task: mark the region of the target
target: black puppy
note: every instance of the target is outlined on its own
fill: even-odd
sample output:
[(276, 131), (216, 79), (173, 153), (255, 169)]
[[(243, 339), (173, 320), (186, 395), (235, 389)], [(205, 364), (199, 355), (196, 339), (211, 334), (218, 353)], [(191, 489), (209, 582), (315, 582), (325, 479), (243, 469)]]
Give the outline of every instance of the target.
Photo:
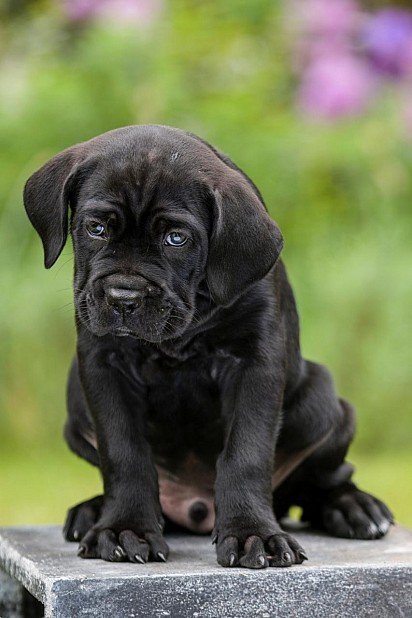
[(169, 551), (162, 534), (165, 525), (178, 524), (196, 532), (213, 532), (219, 564), (229, 567), (290, 566), (307, 558), (304, 551), (293, 537), (281, 530), (278, 521), (292, 505), (301, 505), (305, 520), (335, 536), (368, 539), (384, 536), (393, 520), (385, 504), (360, 490), (350, 481), (354, 469), (344, 460), (354, 432), (354, 412), (348, 403), (337, 397), (327, 368), (301, 358), (298, 321), (294, 298), (282, 262), (278, 260), (283, 242), (278, 226), (268, 216), (261, 195), (249, 178), (228, 158), (192, 134), (162, 126), (133, 126), (110, 132), (58, 154), (27, 181), (24, 197), (27, 213), (43, 242), (47, 269), (57, 260), (68, 235), (69, 206), (75, 257), (74, 291), (78, 337), (77, 353), (69, 375), (66, 440), (73, 451), (102, 470), (105, 494), (71, 508), (65, 527), (66, 539), (80, 541), (79, 555), (110, 560), (166, 560)]

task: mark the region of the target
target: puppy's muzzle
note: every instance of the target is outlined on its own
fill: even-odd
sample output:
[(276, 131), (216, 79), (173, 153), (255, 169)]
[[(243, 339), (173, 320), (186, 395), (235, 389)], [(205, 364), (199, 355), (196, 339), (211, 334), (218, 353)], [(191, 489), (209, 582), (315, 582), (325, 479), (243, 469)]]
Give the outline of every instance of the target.
[(130, 318), (140, 310), (144, 310), (150, 308), (161, 315), (165, 313), (171, 304), (165, 301), (163, 292), (156, 284), (141, 276), (110, 275), (101, 281), (101, 290), (100, 294), (96, 291), (98, 296), (112, 312), (116, 316), (122, 316), (123, 319)]

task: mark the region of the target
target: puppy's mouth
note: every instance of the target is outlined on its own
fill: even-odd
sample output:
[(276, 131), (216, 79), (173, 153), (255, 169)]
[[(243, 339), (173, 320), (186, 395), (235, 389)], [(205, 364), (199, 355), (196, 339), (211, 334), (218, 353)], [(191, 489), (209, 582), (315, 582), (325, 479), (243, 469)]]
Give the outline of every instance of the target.
[(89, 331), (98, 336), (110, 334), (117, 337), (130, 337), (154, 343), (158, 343), (181, 336), (191, 321), (191, 311), (181, 302), (173, 303), (168, 300), (146, 300), (133, 306), (112, 306), (105, 298), (96, 299), (90, 291), (78, 296), (76, 300), (77, 314), (80, 321)]
[(129, 336), (133, 336), (133, 331), (125, 327), (118, 327), (116, 330), (116, 335), (120, 337)]

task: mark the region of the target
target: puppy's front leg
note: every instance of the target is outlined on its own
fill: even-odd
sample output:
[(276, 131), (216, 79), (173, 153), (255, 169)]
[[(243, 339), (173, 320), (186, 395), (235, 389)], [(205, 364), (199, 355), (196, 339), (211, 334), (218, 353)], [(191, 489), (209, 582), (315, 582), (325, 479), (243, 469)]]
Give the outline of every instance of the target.
[(295, 563), (301, 563), (306, 557), (305, 552), (293, 537), (283, 532), (276, 521), (272, 504), (271, 479), (273, 468), (275, 445), (279, 427), (283, 393), (283, 382), (274, 376), (274, 370), (270, 367), (255, 366), (237, 371), (223, 387), (223, 415), (226, 422), (226, 433), (225, 446), (217, 462), (216, 495), (216, 521), (214, 533), (217, 541), (217, 560), (223, 566), (239, 566), (251, 568), (260, 568), (270, 566), (290, 566)]
[(150, 447), (145, 437), (145, 425), (144, 420), (146, 409), (145, 394), (143, 385), (140, 393), (133, 392), (133, 399), (128, 397), (129, 387), (122, 375), (110, 364), (110, 352), (96, 343), (85, 352), (79, 348), (79, 364), (81, 380), (95, 425), (104, 490), (104, 500), (100, 518), (80, 542), (79, 555), (85, 558), (100, 558), (110, 561), (128, 560), (141, 563), (151, 560), (165, 561), (168, 554), (168, 547), (161, 534), (162, 520), (158, 489), (157, 473), (152, 459)]

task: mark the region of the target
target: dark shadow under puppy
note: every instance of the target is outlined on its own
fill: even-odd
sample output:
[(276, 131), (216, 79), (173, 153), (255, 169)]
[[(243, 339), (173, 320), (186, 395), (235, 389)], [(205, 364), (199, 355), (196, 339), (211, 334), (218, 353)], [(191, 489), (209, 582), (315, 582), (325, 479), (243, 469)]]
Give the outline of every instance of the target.
[(75, 254), (74, 289), (78, 343), (68, 383), (68, 418), (64, 434), (71, 450), (101, 469), (105, 493), (70, 509), (65, 527), (66, 539), (79, 542), (79, 556), (140, 562), (168, 559), (168, 547), (163, 537), (164, 523), (204, 534), (212, 532), (221, 566), (257, 568), (298, 564), (307, 558), (302, 546), (277, 523), (293, 504), (302, 506), (305, 521), (335, 536), (373, 540), (386, 534), (393, 519), (385, 504), (358, 489), (351, 480), (353, 468), (344, 460), (355, 430), (352, 406), (338, 397), (327, 368), (301, 358), (298, 317), (293, 296), (280, 255), (283, 242), (278, 226), (269, 217), (258, 189), (228, 158), (198, 138), (180, 130), (159, 126), (135, 126), (113, 131), (59, 153), (27, 181), (24, 198), (28, 216), (43, 241), (46, 267), (54, 265), (66, 241), (70, 222)]

